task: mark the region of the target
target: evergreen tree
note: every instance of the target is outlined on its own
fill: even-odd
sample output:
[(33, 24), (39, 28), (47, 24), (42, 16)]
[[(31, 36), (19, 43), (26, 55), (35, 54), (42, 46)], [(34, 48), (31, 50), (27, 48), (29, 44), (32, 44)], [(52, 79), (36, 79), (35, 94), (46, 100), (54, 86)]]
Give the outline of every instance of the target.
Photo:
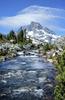
[(24, 38), (24, 34), (23, 30), (20, 30), (20, 31), (17, 36), (18, 43), (19, 42), (23, 42)]
[(4, 38), (3, 37), (1, 33), (0, 34), (0, 39)]
[(7, 36), (7, 39), (10, 40), (11, 40), (11, 39), (16, 41), (16, 36), (14, 31), (12, 29), (12, 32), (11, 30)]
[(27, 37), (26, 36), (27, 32), (26, 34), (26, 29), (23, 30), (24, 35), (24, 39), (26, 42)]
[(56, 67), (58, 71), (58, 75), (56, 77), (57, 84), (56, 85), (54, 93), (55, 95), (55, 100), (65, 100), (65, 50), (62, 55), (62, 56), (59, 57), (61, 58), (57, 58), (58, 64), (57, 62), (57, 67)]
[(4, 39), (3, 38), (3, 36), (0, 32), (0, 40)]
[(43, 45), (43, 49), (45, 52), (52, 49), (53, 47), (54, 46), (48, 43), (46, 43)]

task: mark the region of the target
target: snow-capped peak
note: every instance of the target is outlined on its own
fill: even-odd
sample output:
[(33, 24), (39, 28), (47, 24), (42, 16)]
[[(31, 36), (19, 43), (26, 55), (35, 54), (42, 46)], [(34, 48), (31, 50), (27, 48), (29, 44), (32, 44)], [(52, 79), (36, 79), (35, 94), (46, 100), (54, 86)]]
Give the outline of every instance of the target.
[(56, 39), (60, 37), (61, 36), (58, 36), (54, 33), (56, 32), (54, 32), (48, 28), (46, 27), (43, 28), (39, 23), (35, 22), (31, 22), (31, 23), (32, 24), (28, 25), (27, 32), (27, 36), (31, 38), (31, 39), (34, 41), (32, 42), (37, 44), (45, 42), (50, 43), (54, 43)]
[(36, 22), (31, 22), (30, 25), (24, 26), (23, 25), (22, 29), (26, 29), (27, 31), (27, 37), (29, 38), (30, 37), (33, 41), (33, 43), (37, 44), (46, 42), (49, 43), (54, 43), (57, 39), (58, 38), (61, 36), (55, 35), (57, 34), (48, 28), (47, 27), (43, 27), (40, 23)]

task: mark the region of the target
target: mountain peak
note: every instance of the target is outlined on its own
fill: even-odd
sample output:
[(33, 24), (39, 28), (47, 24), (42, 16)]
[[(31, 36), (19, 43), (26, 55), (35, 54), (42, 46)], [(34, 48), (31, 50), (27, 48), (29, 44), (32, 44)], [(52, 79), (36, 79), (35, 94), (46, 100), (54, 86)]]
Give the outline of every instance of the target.
[(44, 28), (42, 26), (40, 23), (32, 21), (29, 25), (26, 26), (26, 29), (29, 31), (33, 31), (37, 29), (39, 30)]
[[(30, 37), (32, 39), (33, 43), (38, 43), (36, 44), (40, 43), (44, 43), (45, 42), (49, 43), (53, 43), (60, 37), (56, 35), (55, 32), (46, 27), (43, 27), (40, 23), (32, 21), (29, 25), (23, 26), (22, 25), (22, 29), (26, 29), (27, 31), (27, 37), (29, 38)], [(20, 29), (21, 29), (21, 28), (20, 27)]]
[(42, 25), (40, 23), (32, 21), (30, 25), (32, 29), (43, 29)]
[(28, 25), (28, 29), (27, 36), (31, 37), (31, 38), (33, 41), (33, 43), (41, 43), (45, 42), (50, 43), (54, 43), (55, 42), (57, 38), (58, 38), (60, 37), (56, 35), (55, 32), (50, 29), (46, 27), (42, 27), (42, 25), (40, 23), (36, 22), (32, 22), (30, 23), (32, 24)]

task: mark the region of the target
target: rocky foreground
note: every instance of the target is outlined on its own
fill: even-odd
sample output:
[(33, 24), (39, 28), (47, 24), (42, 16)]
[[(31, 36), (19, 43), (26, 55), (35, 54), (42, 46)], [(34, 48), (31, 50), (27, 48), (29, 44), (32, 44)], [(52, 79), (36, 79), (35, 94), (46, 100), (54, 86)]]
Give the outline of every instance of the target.
[(17, 51), (20, 51), (21, 49), (18, 44), (13, 44), (6, 42), (8, 43), (4, 43), (0, 44), (0, 62), (5, 61), (11, 59), (12, 59), (12, 58), (17, 56)]

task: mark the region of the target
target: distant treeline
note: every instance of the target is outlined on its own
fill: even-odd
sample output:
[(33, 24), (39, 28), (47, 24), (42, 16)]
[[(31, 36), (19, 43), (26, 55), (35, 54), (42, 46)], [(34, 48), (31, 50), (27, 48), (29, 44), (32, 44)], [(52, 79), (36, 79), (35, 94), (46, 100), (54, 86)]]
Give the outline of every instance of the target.
[(31, 42), (33, 41), (29, 38), (31, 37), (27, 38), (27, 34), (26, 29), (21, 29), (20, 31), (16, 33), (16, 32), (12, 30), (6, 35), (5, 35), (1, 33), (0, 34), (0, 42), (9, 41), (11, 40), (15, 43), (26, 43)]

